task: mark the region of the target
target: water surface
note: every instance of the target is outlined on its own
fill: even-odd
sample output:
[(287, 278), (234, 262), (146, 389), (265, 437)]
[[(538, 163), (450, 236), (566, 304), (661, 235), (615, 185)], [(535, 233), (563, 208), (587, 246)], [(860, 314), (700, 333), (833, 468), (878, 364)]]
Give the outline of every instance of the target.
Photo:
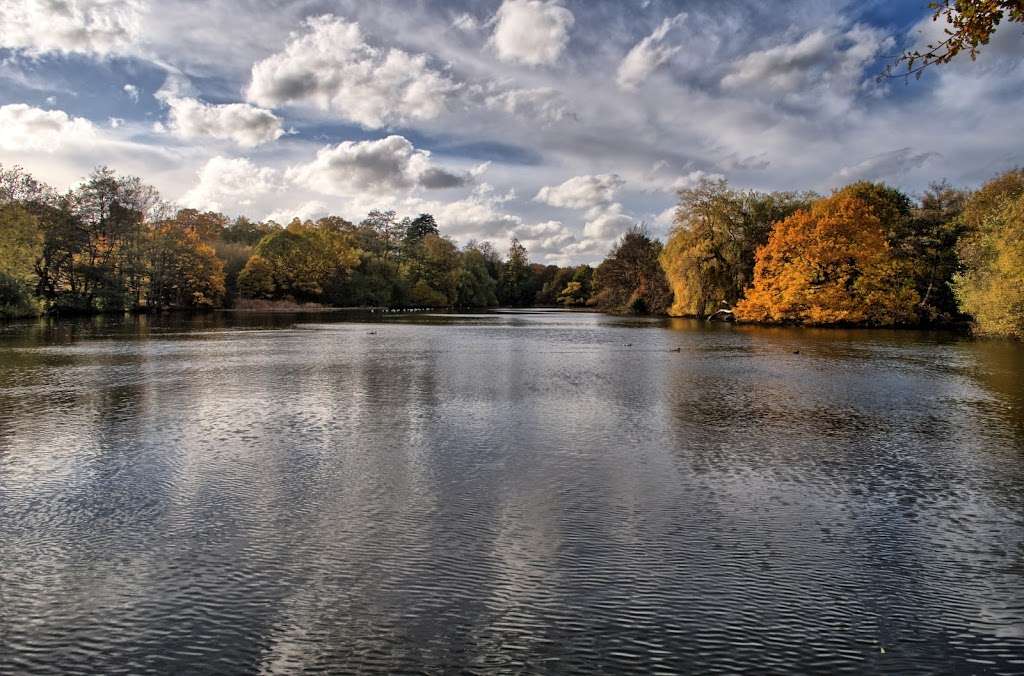
[(1024, 346), (917, 332), (798, 330), (701, 325), (681, 320), (632, 320), (584, 313), (500, 312), (471, 315), (261, 315), (224, 313), (197, 318), (30, 322), (0, 326), (0, 673), (99, 673), (493, 672), (1024, 673)]

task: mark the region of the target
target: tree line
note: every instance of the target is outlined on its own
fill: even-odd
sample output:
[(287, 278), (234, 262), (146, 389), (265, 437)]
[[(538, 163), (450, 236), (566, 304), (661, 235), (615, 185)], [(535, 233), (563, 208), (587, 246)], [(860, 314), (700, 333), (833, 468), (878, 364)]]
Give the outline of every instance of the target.
[(891, 186), (864, 181), (855, 182), (825, 197), (809, 193), (763, 193), (731, 190), (724, 181), (706, 182), (681, 192), (673, 228), (660, 259), (673, 294), (672, 314), (705, 317), (724, 303), (742, 321), (815, 325), (887, 326), (949, 326), (972, 321), (980, 332), (1024, 337), (1024, 171), (1017, 169), (1004, 173), (973, 192), (955, 188), (944, 182), (933, 183), (917, 201)]
[(563, 267), (531, 263), (525, 248), (515, 239), (504, 257), (488, 242), (470, 242), (461, 248), (441, 234), (432, 214), (400, 219), (394, 211), (373, 211), (357, 224), (335, 216), (280, 224), (189, 209), (176, 209), (161, 200), (156, 190), (137, 178), (120, 176), (108, 168), (97, 169), (77, 187), (61, 195), (18, 167), (0, 169), (0, 316), (22, 316), (40, 313), (73, 314), (207, 309), (245, 305), (320, 304), (335, 307), (384, 307), (477, 308), (501, 305), (591, 305), (594, 271), (589, 265)]
[(442, 233), (431, 214), (401, 219), (392, 211), (373, 211), (357, 224), (335, 216), (281, 224), (169, 206), (142, 180), (99, 168), (73, 190), (60, 194), (17, 167), (0, 170), (0, 315), (190, 310), (258, 304), (315, 303), (337, 307), (386, 307), (477, 308), (497, 305), (591, 307), (602, 311), (708, 317), (723, 309), (741, 321), (816, 325), (943, 326), (972, 322), (982, 332), (1024, 337), (1024, 170), (1010, 170), (973, 192), (936, 182), (917, 200), (890, 186), (861, 180), (826, 196), (805, 192), (759, 192), (732, 189), (724, 180), (704, 181), (680, 192), (673, 226), (664, 244), (639, 225), (624, 233), (598, 267), (533, 264), (517, 239), (503, 256), (488, 242), (471, 242), (460, 248)]

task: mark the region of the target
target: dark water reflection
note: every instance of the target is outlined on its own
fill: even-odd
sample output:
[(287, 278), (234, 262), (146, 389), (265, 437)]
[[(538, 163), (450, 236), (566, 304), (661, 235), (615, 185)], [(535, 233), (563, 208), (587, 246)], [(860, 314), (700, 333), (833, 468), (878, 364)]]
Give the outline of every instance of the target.
[(559, 313), (387, 317), (218, 315), (188, 319), (15, 324), (0, 328), (0, 673), (293, 673), (297, 671), (734, 672), (1024, 673), (1024, 346), (911, 332), (774, 330)]

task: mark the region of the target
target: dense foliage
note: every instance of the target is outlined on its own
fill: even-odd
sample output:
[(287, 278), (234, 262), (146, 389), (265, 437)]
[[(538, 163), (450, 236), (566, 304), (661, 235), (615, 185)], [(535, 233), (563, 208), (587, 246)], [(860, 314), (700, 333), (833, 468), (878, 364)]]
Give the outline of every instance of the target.
[(969, 233), (960, 242), (959, 252), (964, 265), (964, 271), (956, 277), (955, 288), (964, 310), (973, 316), (982, 332), (1024, 338), (1024, 171), (1018, 170), (1007, 174), (989, 183), (969, 200), (964, 210), (964, 224)]
[(813, 196), (809, 194), (742, 192), (731, 190), (725, 182), (704, 180), (695, 187), (679, 191), (680, 202), (675, 215), (675, 223), (661, 256), (661, 261), (674, 296), (671, 314), (703, 317), (715, 311), (722, 302), (735, 304), (752, 281), (756, 250), (767, 242), (773, 223), (787, 217), (799, 208), (807, 206)]
[(738, 318), (755, 321), (818, 324), (849, 324), (882, 325), (907, 324), (914, 321), (918, 297), (889, 246), (877, 211), (853, 189), (816, 202), (809, 210), (801, 210), (776, 224), (766, 245), (758, 249), (753, 286), (736, 308)]
[(247, 298), (262, 302), (309, 303), (357, 307), (486, 307), (500, 304), (524, 306), (538, 304), (580, 306), (591, 304), (592, 268), (533, 265), (525, 248), (515, 239), (504, 260), (489, 242), (471, 242), (461, 249), (443, 235), (431, 213), (401, 219), (392, 211), (372, 211), (358, 225), (332, 215), (315, 221), (294, 220), (285, 227), (191, 209), (174, 210), (161, 202), (155, 190), (136, 178), (122, 177), (105, 168), (98, 169), (79, 186), (65, 194), (58, 194), (16, 167), (0, 170), (0, 316), (32, 315), (44, 310), (59, 313), (194, 310), (222, 307)]
[(40, 312), (81, 313), (210, 309), (238, 304), (315, 303), (337, 307), (470, 308), (500, 305), (593, 308), (610, 312), (729, 318), (758, 322), (827, 325), (951, 325), (973, 321), (980, 332), (1024, 337), (1024, 170), (1008, 171), (973, 193), (935, 182), (916, 200), (890, 186), (860, 180), (824, 198), (813, 193), (738, 191), (721, 181), (704, 181), (680, 191), (674, 224), (664, 245), (639, 224), (621, 235), (600, 265), (561, 266), (532, 263), (523, 244), (514, 238), (504, 257), (488, 242), (470, 242), (459, 249), (429, 213), (402, 219), (394, 211), (372, 211), (358, 224), (333, 216), (281, 225), (168, 206), (150, 186), (102, 167), (69, 192), (60, 195), (18, 168), (0, 169), (0, 316), (32, 315)]
[(667, 283), (664, 272), (659, 262), (662, 246), (660, 242), (654, 239), (641, 227), (637, 226), (629, 230), (594, 272), (593, 281), (596, 302), (602, 306), (617, 311), (662, 314), (666, 312), (672, 303), (672, 295)]

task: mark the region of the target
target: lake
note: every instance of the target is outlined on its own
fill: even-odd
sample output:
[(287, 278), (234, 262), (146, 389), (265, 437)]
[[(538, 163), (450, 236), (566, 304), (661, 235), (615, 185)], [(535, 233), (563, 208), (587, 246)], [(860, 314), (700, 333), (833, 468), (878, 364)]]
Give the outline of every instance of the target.
[(0, 673), (101, 673), (491, 672), (1024, 673), (1024, 345), (940, 333), (762, 328), (548, 311), (471, 314), (285, 315), (221, 313), (191, 318), (106, 318), (76, 322), (33, 321), (0, 325)]

